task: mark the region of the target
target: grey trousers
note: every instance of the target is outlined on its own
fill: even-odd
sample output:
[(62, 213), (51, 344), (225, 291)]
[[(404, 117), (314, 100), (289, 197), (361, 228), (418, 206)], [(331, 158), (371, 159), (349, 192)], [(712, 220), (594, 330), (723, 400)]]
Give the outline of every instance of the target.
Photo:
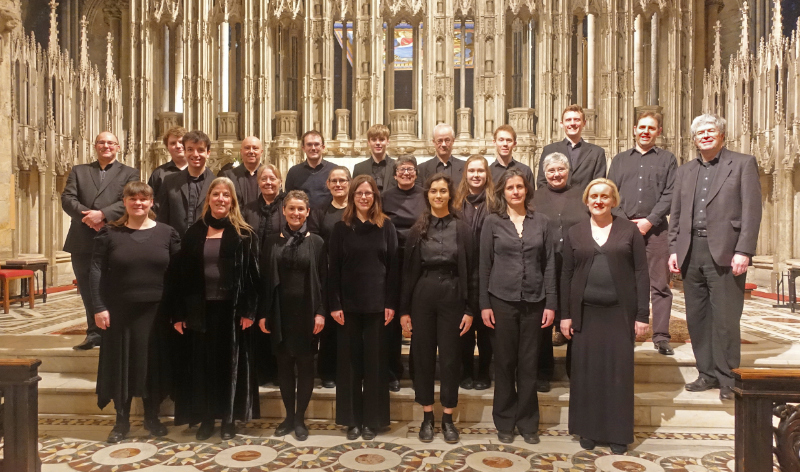
[(650, 288), (652, 308), (652, 326), (654, 343), (665, 340), (670, 341), (669, 325), (673, 296), (672, 292), (669, 286), (670, 274), (668, 266), (669, 253), (668, 234), (668, 226), (665, 222), (657, 227), (653, 227), (644, 237), (649, 270)]

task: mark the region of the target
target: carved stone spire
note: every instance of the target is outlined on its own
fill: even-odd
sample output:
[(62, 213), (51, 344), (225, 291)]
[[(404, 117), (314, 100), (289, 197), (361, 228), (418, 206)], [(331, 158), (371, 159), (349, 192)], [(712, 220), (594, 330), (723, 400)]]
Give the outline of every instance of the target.
[(773, 4), (772, 35), (773, 41), (781, 41), (782, 35), (782, 21), (781, 4), (780, 0), (774, 0)]
[(49, 29), (49, 33), (48, 50), (53, 53), (58, 51), (59, 46), (58, 39), (57, 9), (58, 3), (54, 0), (50, 0), (49, 4), (50, 10), (49, 18), (50, 20)]
[(108, 31), (107, 36), (107, 40), (106, 63), (106, 80), (111, 81), (114, 74), (113, 59), (113, 40), (112, 33)]
[(80, 60), (80, 70), (89, 70), (88, 47), (88, 22), (84, 14), (80, 23), (81, 28), (80, 35), (80, 50), (79, 54)]
[(714, 26), (715, 35), (714, 46), (714, 50), (713, 63), (712, 70), (718, 74), (719, 74), (722, 69), (721, 64), (721, 36), (720, 34), (721, 24), (718, 20)]
[(742, 18), (741, 24), (742, 26), (741, 30), (740, 47), (739, 54), (741, 59), (745, 59), (748, 55), (749, 43), (749, 14), (749, 5), (747, 1), (744, 1), (741, 8)]

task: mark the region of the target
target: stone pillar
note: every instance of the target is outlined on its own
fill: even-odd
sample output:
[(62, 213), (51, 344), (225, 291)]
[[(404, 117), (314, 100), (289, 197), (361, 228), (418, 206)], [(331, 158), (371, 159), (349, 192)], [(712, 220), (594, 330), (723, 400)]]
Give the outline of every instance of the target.
[(174, 79), (175, 83), (174, 112), (182, 113), (184, 108), (183, 99), (184, 64), (184, 38), (182, 25), (179, 24), (175, 26), (175, 52), (174, 57), (175, 65), (174, 69), (175, 69)]
[(239, 114), (236, 112), (218, 112), (218, 129), (217, 138), (220, 140), (238, 140), (238, 120)]
[[(422, 75), (420, 58), (421, 56), (421, 39), (419, 22), (413, 23), (412, 44), (413, 51), (412, 66), (412, 108), (419, 113), (424, 109), (421, 99), (424, 94), (419, 94), (419, 87)], [(417, 125), (415, 137), (421, 138), (423, 135), (422, 124), (422, 120), (417, 120)]]
[[(466, 96), (465, 90), (466, 86), (466, 35), (465, 20), (461, 19), (460, 22), (461, 52), (460, 69), (460, 110), (467, 109), (465, 102)], [(459, 127), (462, 125), (461, 112), (458, 110), (459, 122)], [(468, 138), (469, 133), (469, 129), (465, 127)]]
[[(471, 139), (471, 109), (467, 107), (462, 107), (457, 110), (457, 139)], [(463, 88), (462, 91), (463, 94)], [(463, 95), (462, 98), (463, 101)]]
[(336, 109), (335, 112), (337, 123), (337, 131), (336, 140), (341, 141), (339, 142), (349, 140), (349, 133), (350, 109)]
[(642, 79), (643, 73), (642, 50), (643, 18), (641, 14), (637, 14), (635, 19), (634, 28), (634, 36), (633, 40), (634, 44), (633, 58), (634, 102), (634, 106), (638, 106), (643, 104), (643, 99), (642, 95), (643, 89)]
[[(229, 112), (229, 83), (230, 73), (229, 69), (230, 61), (229, 55), (230, 51), (230, 29), (228, 21), (223, 21), (220, 25), (220, 44), (221, 54), (220, 59), (221, 85), (220, 89), (221, 101), (220, 100), (222, 113)], [(220, 123), (222, 119), (220, 114)]]
[(275, 112), (275, 114), (277, 135), (281, 138), (291, 138), (296, 139), (298, 138), (297, 125), (298, 112), (293, 110), (282, 110)]
[(587, 15), (587, 74), (587, 92), (586, 109), (595, 109), (595, 49), (596, 45), (595, 30), (595, 15), (591, 13)]
[[(349, 42), (347, 34), (348, 29), (347, 24), (347, 19), (342, 19), (342, 29), (343, 33), (342, 40), (342, 46), (341, 79), (341, 85), (342, 109), (347, 108), (348, 80), (348, 58), (347, 54), (348, 50)], [(339, 110), (335, 111), (338, 121)], [(349, 112), (348, 114), (348, 122), (349, 120)], [(339, 130), (339, 134), (341, 134), (341, 130)], [(344, 135), (348, 134), (346, 131)]]
[(162, 28), (163, 32), (163, 53), (162, 76), (161, 105), (161, 111), (165, 112), (170, 110), (170, 65), (172, 59), (170, 55), (170, 31), (168, 26), (164, 25)]
[(585, 77), (584, 73), (585, 67), (584, 43), (583, 42), (584, 38), (583, 34), (584, 18), (582, 17), (577, 19), (576, 24), (576, 28), (574, 37), (575, 49), (577, 58), (576, 63), (576, 68), (574, 72), (576, 79), (576, 95), (573, 99), (575, 103), (579, 104), (583, 107), (587, 107), (586, 98), (584, 94)]
[[(385, 80), (386, 111), (394, 110), (395, 106), (394, 94), (395, 88), (394, 82), (395, 84), (394, 62), (395, 58), (394, 45), (395, 30), (393, 20), (388, 20), (386, 32), (386, 48), (385, 71), (386, 71)], [(388, 114), (386, 118), (390, 118)]]
[(417, 114), (416, 110), (406, 109), (389, 110), (390, 123), (390, 127), (392, 131), (393, 139), (407, 139), (412, 138), (415, 128), (415, 124)]
[(653, 13), (651, 20), (651, 27), (650, 31), (651, 35), (651, 51), (650, 58), (651, 62), (650, 71), (649, 105), (653, 106), (657, 106), (659, 101), (659, 75), (658, 58), (659, 36), (659, 13), (657, 11)]

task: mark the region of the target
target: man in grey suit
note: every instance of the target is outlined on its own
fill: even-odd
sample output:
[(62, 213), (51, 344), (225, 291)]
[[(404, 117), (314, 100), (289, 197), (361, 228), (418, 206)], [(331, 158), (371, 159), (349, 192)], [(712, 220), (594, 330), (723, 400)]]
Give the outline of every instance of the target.
[(242, 142), (240, 150), (241, 162), (239, 166), (219, 172), (218, 176), (225, 176), (233, 181), (240, 208), (251, 202), (256, 200), (261, 194), (258, 184), (257, 176), (261, 165), (261, 160), (263, 153), (263, 146), (261, 140), (254, 136), (248, 136)]
[(213, 172), (206, 167), (210, 144), (210, 139), (203, 131), (191, 131), (183, 136), (183, 143), (188, 164), (187, 168), (177, 173), (168, 176), (162, 184), (157, 221), (171, 225), (182, 238), (189, 227), (201, 216), (207, 192), (210, 185), (214, 178)]
[(726, 121), (719, 116), (706, 114), (696, 117), (691, 126), (694, 142), (699, 152), (698, 157), (679, 167), (676, 175), (669, 228), (669, 267), (672, 272), (682, 274), (685, 295), (687, 324), (699, 373), (698, 379), (685, 385), (685, 390), (697, 392), (719, 387), (721, 400), (733, 399), (732, 387), (734, 383), (732, 371), (740, 364), (740, 319), (743, 311), (746, 271), (755, 252), (761, 217), (761, 192), (757, 163), (755, 157), (734, 152), (724, 147)]
[(454, 130), (450, 124), (440, 123), (434, 127), (432, 140), (435, 147), (436, 154), (433, 158), (418, 166), (417, 179), (417, 183), (423, 186), (429, 177), (437, 173), (443, 173), (452, 179), (453, 188), (457, 188), (462, 178), (465, 161), (451, 156), (455, 140)]
[(367, 159), (358, 163), (354, 166), (353, 177), (361, 175), (370, 175), (375, 179), (378, 189), (382, 192), (398, 185), (394, 179), (395, 171), (395, 159), (386, 155), (390, 136), (390, 131), (388, 127), (382, 124), (375, 124), (370, 127), (367, 132), (367, 139), (370, 150), (371, 156)]
[(123, 197), (123, 189), (128, 182), (139, 180), (139, 174), (137, 170), (116, 161), (119, 146), (117, 138), (111, 132), (103, 131), (95, 138), (96, 162), (74, 166), (69, 173), (61, 198), (62, 208), (71, 218), (70, 228), (63, 249), (71, 254), (73, 268), (86, 314), (88, 328), (83, 342), (75, 346), (75, 350), (88, 350), (101, 344), (101, 330), (97, 327), (94, 317), (95, 311), (92, 306), (90, 284), (90, 270), (94, 238), (99, 230), (108, 222), (116, 221), (124, 214)]
[[(564, 140), (545, 146), (541, 155), (546, 156), (556, 152), (563, 154), (569, 158), (570, 166), (568, 185), (584, 190), (587, 184), (596, 178), (606, 177), (607, 165), (605, 151), (600, 147), (582, 140), (582, 132), (586, 125), (585, 115), (582, 108), (578, 105), (569, 105), (562, 113), (562, 118), (560, 124), (566, 135)], [(543, 164), (544, 159), (540, 159), (537, 180), (537, 188), (541, 188), (547, 185)]]

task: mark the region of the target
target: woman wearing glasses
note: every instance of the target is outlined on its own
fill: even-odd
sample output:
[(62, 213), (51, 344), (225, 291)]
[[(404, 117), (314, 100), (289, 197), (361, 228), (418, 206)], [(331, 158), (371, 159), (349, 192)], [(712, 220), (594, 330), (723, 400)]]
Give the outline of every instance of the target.
[(347, 439), (354, 440), (361, 436), (366, 440), (372, 440), (380, 429), (389, 425), (389, 397), (385, 326), (393, 320), (399, 297), (399, 283), (397, 253), (397, 237), (394, 225), (382, 211), (381, 197), (372, 176), (362, 175), (353, 179), (348, 194), (348, 201), (341, 221), (335, 225), (328, 244), (329, 264), (328, 299), (332, 317), (339, 325), (336, 413), (336, 423), (348, 426)]

